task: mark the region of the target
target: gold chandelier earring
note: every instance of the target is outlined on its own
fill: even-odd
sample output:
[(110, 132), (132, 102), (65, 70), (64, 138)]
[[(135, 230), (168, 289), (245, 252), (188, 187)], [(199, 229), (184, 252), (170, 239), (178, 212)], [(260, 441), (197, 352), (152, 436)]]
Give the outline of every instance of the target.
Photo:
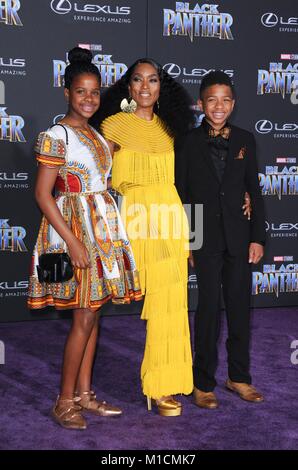
[(137, 104), (130, 96), (128, 100), (125, 98), (121, 101), (120, 106), (120, 107), (122, 111), (127, 113), (131, 113), (135, 112), (137, 107)]

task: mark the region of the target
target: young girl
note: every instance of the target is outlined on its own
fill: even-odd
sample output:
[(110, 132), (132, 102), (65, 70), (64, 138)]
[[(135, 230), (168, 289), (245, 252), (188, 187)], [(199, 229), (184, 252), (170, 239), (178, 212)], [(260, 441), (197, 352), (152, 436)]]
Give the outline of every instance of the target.
[[(43, 216), (34, 252), (30, 279), (28, 305), (32, 309), (53, 306), (57, 309), (73, 309), (73, 322), (65, 345), (60, 392), (52, 412), (55, 419), (61, 426), (70, 429), (86, 429), (86, 422), (81, 411), (89, 411), (102, 416), (114, 416), (123, 413), (120, 409), (103, 402), (99, 402), (91, 388), (91, 374), (98, 333), (98, 309), (110, 299), (115, 303), (129, 303), (132, 299), (139, 300), (141, 296), (139, 282), (130, 245), (114, 200), (107, 191), (107, 179), (111, 166), (111, 156), (108, 145), (98, 132), (87, 124), (89, 119), (98, 109), (100, 102), (100, 75), (96, 66), (91, 63), (92, 55), (87, 49), (75, 48), (69, 52), (69, 63), (65, 72), (65, 96), (68, 103), (68, 112), (60, 123), (39, 134), (35, 148), (39, 165), (35, 192), (37, 201)], [(68, 251), (75, 272), (71, 280), (61, 283), (40, 283), (37, 276), (38, 257), (44, 253), (54, 253)], [(55, 186), (55, 199), (51, 194)]]

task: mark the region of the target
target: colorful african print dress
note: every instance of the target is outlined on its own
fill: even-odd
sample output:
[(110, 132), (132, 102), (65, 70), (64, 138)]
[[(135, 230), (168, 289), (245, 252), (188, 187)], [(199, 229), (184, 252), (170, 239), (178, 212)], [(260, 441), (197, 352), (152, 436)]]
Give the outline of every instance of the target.
[(108, 146), (100, 134), (90, 127), (88, 131), (77, 129), (65, 124), (65, 129), (58, 125), (39, 134), (35, 148), (39, 164), (60, 168), (55, 185), (55, 198), (58, 209), (76, 237), (87, 247), (90, 260), (90, 267), (86, 269), (75, 268), (73, 277), (69, 282), (48, 284), (38, 282), (37, 272), (38, 258), (41, 254), (67, 251), (66, 243), (43, 216), (36, 244), (33, 253), (28, 298), (28, 306), (33, 310), (53, 305), (56, 309), (68, 309), (85, 308), (96, 309), (111, 299), (113, 303), (128, 303), (132, 300), (140, 300), (141, 295), (138, 275), (130, 244), (114, 200), (107, 190), (107, 180), (111, 167), (112, 161)]

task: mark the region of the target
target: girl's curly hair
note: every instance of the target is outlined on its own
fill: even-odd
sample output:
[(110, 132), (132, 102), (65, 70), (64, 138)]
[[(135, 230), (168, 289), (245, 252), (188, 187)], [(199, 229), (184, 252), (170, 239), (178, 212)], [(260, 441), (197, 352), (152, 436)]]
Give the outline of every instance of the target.
[(152, 59), (148, 58), (143, 58), (137, 60), (116, 83), (107, 89), (102, 95), (100, 108), (90, 120), (90, 124), (99, 129), (104, 119), (121, 111), (120, 106), (122, 99), (129, 98), (129, 91), (128, 86), (131, 80), (132, 75), (137, 65), (145, 63), (152, 65), (157, 71), (160, 81), (160, 95), (158, 101), (159, 104), (155, 103), (154, 107), (154, 111), (161, 119), (170, 135), (177, 137), (185, 134), (194, 126), (195, 120), (194, 113), (191, 107), (192, 103), (192, 99), (184, 88), (169, 75), (162, 67), (162, 66)]

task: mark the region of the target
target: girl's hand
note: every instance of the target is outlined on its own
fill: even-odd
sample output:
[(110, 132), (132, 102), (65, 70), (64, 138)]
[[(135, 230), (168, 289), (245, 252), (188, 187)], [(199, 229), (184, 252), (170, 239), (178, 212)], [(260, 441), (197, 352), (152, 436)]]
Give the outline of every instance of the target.
[(69, 254), (72, 262), (72, 265), (77, 268), (85, 269), (89, 267), (90, 267), (90, 259), (88, 251), (85, 246), (81, 241), (74, 237), (72, 241), (68, 243)]
[(244, 210), (243, 214), (247, 216), (248, 220), (250, 220), (252, 211), (251, 200), (249, 193), (245, 192), (244, 202), (244, 206), (243, 204), (242, 209)]

